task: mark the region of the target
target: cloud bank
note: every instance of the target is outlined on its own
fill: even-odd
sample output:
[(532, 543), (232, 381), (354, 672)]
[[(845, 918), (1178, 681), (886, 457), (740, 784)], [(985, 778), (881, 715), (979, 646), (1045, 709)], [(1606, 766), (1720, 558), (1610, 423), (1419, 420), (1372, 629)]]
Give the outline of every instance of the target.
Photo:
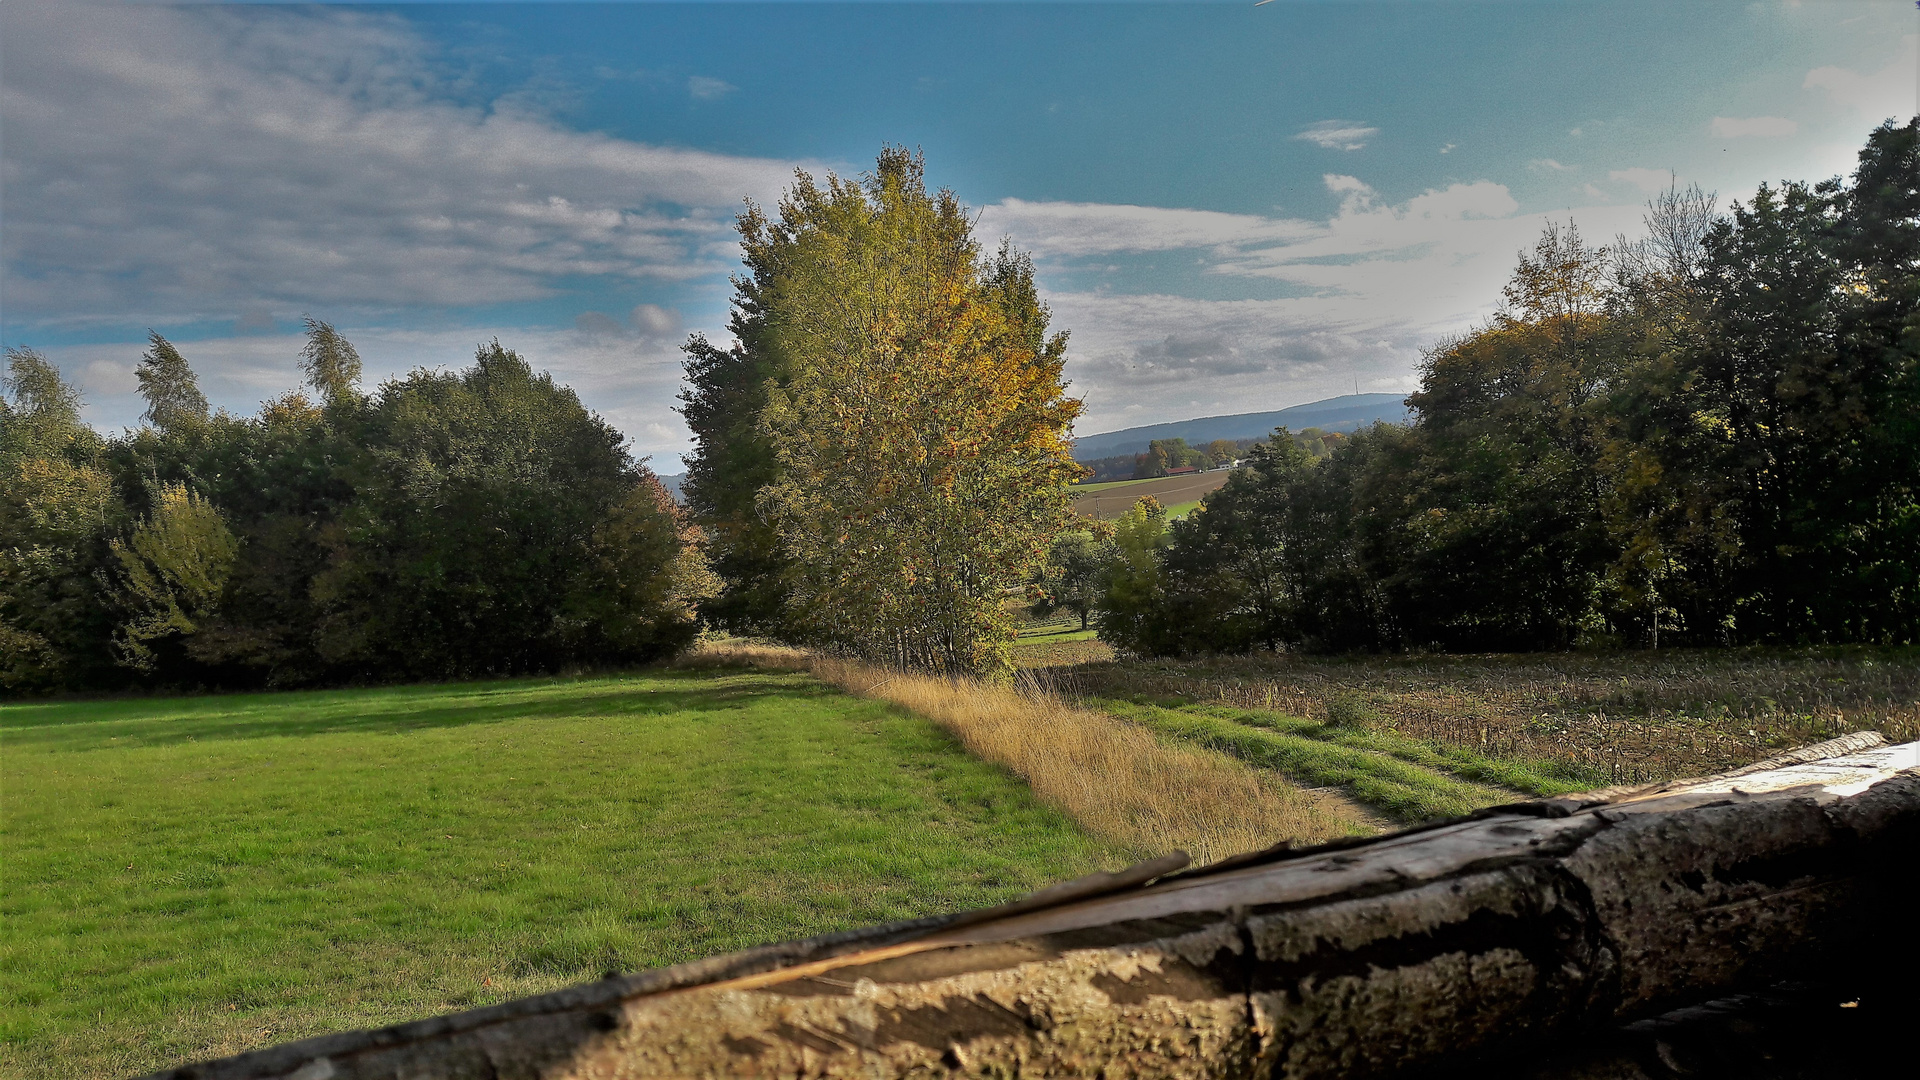
[[(1328, 173), (1322, 183), (1341, 200), (1337, 214), (1324, 220), (1223, 214), (1194, 210), (1009, 200), (984, 208), (980, 227), (985, 236), (1006, 235), (1035, 254), (1044, 271), (1071, 271), (1095, 260), (1154, 252), (1193, 252), (1204, 274), (1270, 281), (1291, 295), (1273, 299), (1209, 300), (1177, 295), (1073, 291), (1048, 292), (1058, 325), (1072, 329), (1069, 374), (1089, 405), (1080, 429), (1089, 432), (1197, 415), (1276, 408), (1338, 393), (1411, 390), (1420, 354), (1436, 340), (1490, 316), (1519, 250), (1530, 245), (1551, 215), (1523, 215), (1506, 186), (1485, 180), (1434, 189), (1392, 204), (1357, 176)], [(1603, 237), (1639, 226), (1639, 207), (1598, 206), (1575, 209), (1571, 215), (1589, 235)]]
[[(551, 297), (566, 277), (677, 280), (722, 272), (732, 256), (730, 217), (741, 196), (775, 194), (790, 174), (791, 163), (650, 146), (567, 129), (504, 99), (485, 106), (454, 104), (455, 77), (397, 17), (352, 11), (8, 4), (5, 14), (5, 286), (10, 322), (180, 322), (275, 310), (471, 306)], [(716, 80), (694, 79), (689, 92), (711, 99), (732, 89)]]

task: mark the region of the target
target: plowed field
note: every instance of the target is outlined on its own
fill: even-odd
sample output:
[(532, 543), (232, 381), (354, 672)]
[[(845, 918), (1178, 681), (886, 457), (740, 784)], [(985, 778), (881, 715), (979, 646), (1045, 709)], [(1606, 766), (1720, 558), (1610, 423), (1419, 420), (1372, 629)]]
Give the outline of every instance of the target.
[(1103, 520), (1110, 520), (1125, 512), (1142, 495), (1151, 495), (1164, 506), (1171, 507), (1196, 501), (1206, 494), (1223, 486), (1231, 473), (1223, 469), (1217, 471), (1086, 486), (1076, 489), (1075, 513)]

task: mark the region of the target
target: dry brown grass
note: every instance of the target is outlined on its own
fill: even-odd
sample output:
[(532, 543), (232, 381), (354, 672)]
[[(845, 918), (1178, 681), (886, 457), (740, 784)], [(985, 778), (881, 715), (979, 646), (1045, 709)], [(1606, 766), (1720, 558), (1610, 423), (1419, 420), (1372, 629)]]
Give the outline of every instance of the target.
[(728, 637), (702, 641), (673, 662), (673, 666), (687, 668), (745, 668), (773, 671), (807, 671), (813, 662), (812, 654), (804, 650), (754, 639)]
[(890, 701), (943, 727), (975, 756), (1005, 767), (1025, 781), (1041, 800), (1063, 811), (1094, 835), (1142, 857), (1180, 849), (1202, 863), (1286, 841), (1309, 843), (1376, 830), (1380, 822), (1335, 791), (1302, 789), (1209, 750), (1165, 744), (1147, 731), (1098, 711), (1070, 706), (1032, 678), (1010, 685), (879, 669), (866, 664), (748, 640), (722, 639), (701, 643), (677, 663), (687, 666), (805, 670), (848, 693)]
[(1201, 864), (1287, 840), (1309, 843), (1371, 830), (1365, 815), (1337, 794), (1299, 789), (1211, 751), (1163, 744), (1147, 731), (1097, 711), (1070, 706), (1029, 681), (1016, 686), (992, 685), (975, 680), (886, 671), (850, 661), (822, 657), (813, 662), (814, 675), (851, 693), (888, 700), (935, 722), (953, 734), (974, 756), (1003, 766), (1022, 778), (1042, 800), (1061, 809), (1095, 835), (1145, 856), (1180, 848)]
[(1708, 774), (1751, 763), (1778, 751), (1859, 730), (1877, 730), (1894, 742), (1920, 738), (1920, 655), (1911, 650), (1675, 650), (1658, 652), (1320, 658), (1273, 654), (1182, 662), (1125, 660), (1053, 669), (1047, 673), (1066, 698), (1145, 696), (1171, 701), (1214, 702), (1323, 720), (1335, 702), (1357, 702), (1401, 735), (1498, 755), (1569, 762), (1624, 784)]

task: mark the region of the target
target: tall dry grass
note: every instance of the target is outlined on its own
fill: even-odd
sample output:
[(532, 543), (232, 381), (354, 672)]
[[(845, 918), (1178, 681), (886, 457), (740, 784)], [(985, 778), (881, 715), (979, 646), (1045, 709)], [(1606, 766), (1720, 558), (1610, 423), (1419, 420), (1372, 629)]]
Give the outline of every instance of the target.
[(1200, 864), (1284, 841), (1315, 842), (1372, 830), (1350, 806), (1336, 796), (1299, 789), (1211, 751), (1165, 744), (1143, 729), (1096, 711), (1071, 706), (1032, 682), (1009, 687), (974, 680), (886, 670), (839, 658), (815, 657), (810, 668), (816, 677), (848, 692), (895, 703), (942, 726), (976, 757), (1004, 766), (1027, 782), (1041, 800), (1063, 811), (1096, 836), (1143, 856), (1184, 849)]
[(728, 637), (701, 641), (674, 661), (673, 666), (687, 668), (723, 668), (736, 667), (776, 671), (808, 671), (814, 658), (805, 650), (749, 638), (734, 638)]

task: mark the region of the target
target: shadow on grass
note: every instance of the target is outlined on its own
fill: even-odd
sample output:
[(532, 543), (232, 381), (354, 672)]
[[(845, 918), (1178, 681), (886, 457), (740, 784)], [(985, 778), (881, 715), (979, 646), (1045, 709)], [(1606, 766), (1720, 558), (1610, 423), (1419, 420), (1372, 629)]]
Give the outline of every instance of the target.
[(14, 749), (75, 750), (167, 745), (190, 741), (309, 736), (338, 733), (394, 733), (521, 720), (585, 717), (626, 718), (732, 710), (771, 696), (808, 700), (836, 696), (840, 692), (803, 675), (661, 670), (628, 676), (572, 680), (541, 678), (345, 690), (274, 692), (0, 706), (0, 731)]

